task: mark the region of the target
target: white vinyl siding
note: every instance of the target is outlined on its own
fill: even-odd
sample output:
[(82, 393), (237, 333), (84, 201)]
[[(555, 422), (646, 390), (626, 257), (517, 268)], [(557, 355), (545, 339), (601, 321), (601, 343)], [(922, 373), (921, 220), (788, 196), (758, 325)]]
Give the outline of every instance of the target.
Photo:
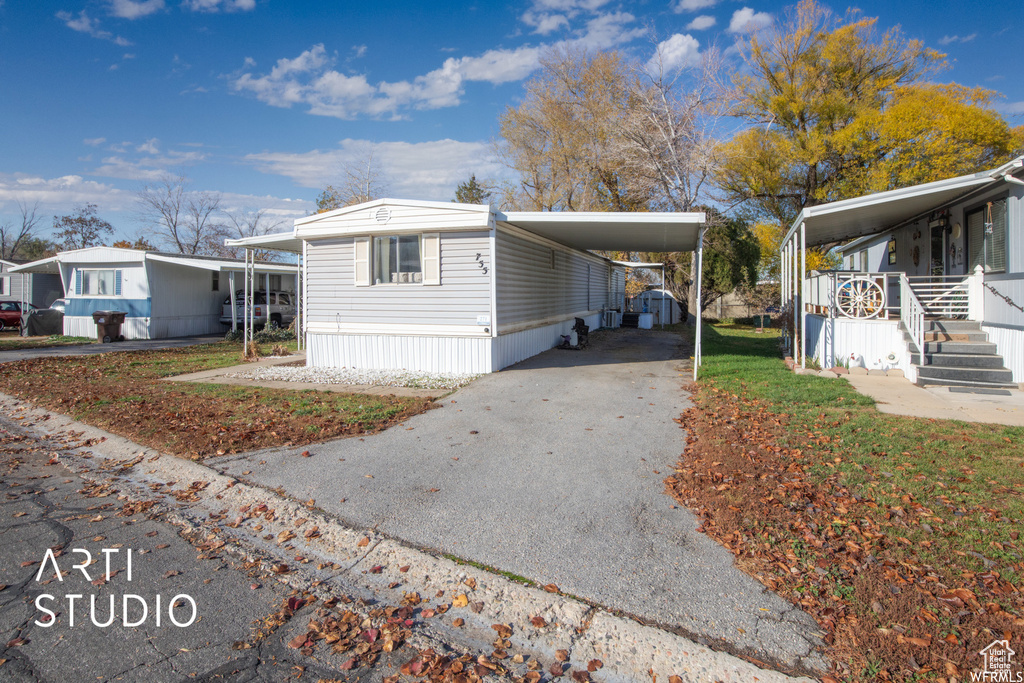
[(440, 286), (430, 287), (420, 283), (375, 285), (356, 288), (355, 270), (362, 259), (355, 258), (356, 248), (365, 239), (348, 237), (312, 240), (307, 243), (306, 257), (308, 326), (319, 330), (343, 332), (356, 326), (377, 325), (385, 326), (404, 325), (472, 326), (471, 334), (483, 334), (483, 327), (477, 325), (478, 317), (490, 315), (490, 278), (479, 265), (476, 255), (490, 263), (488, 232), (484, 231), (439, 233)]
[(545, 321), (609, 307), (609, 294), (613, 288), (610, 282), (612, 267), (604, 259), (567, 249), (554, 248), (554, 266), (552, 270), (552, 247), (499, 229), (497, 236), (497, 324), (501, 333), (502, 329), (534, 321)]

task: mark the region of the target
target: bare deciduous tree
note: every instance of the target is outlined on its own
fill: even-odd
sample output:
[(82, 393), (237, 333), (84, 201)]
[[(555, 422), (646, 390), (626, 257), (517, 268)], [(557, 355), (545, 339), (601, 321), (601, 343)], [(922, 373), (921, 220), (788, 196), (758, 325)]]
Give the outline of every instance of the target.
[(645, 179), (652, 194), (650, 201), (651, 207), (679, 211), (690, 211), (704, 200), (705, 190), (716, 167), (718, 146), (716, 130), (722, 110), (724, 89), (717, 79), (722, 67), (715, 49), (709, 49), (696, 67), (667, 69), (660, 47), (654, 58), (647, 65), (635, 67), (629, 114), (615, 152), (631, 172)]
[(317, 199), (317, 214), (378, 199), (384, 196), (388, 191), (390, 182), (375, 153), (375, 149), (371, 146), (359, 151), (357, 155), (342, 166), (339, 181), (334, 184), (327, 184)]
[(183, 254), (194, 255), (208, 251), (212, 236), (220, 227), (214, 217), (220, 206), (221, 196), (218, 192), (192, 191), (188, 190), (189, 180), (183, 175), (167, 175), (159, 179), (156, 183), (144, 185), (136, 194), (140, 212), (140, 218), (152, 226), (155, 236), (169, 248)]
[[(266, 235), (276, 231), (283, 223), (282, 219), (271, 217), (266, 209), (256, 209), (246, 208), (238, 210), (223, 212), (228, 220), (222, 224), (214, 235), (214, 242), (210, 246), (210, 252), (229, 258), (241, 258), (243, 249), (234, 247), (229, 247), (224, 244), (224, 239), (238, 239)], [(280, 253), (274, 251), (256, 250), (256, 259), (262, 261), (274, 261), (280, 257)]]
[(9, 259), (18, 257), (19, 252), (26, 242), (32, 239), (33, 234), (41, 219), (37, 214), (39, 204), (38, 200), (30, 206), (27, 202), (19, 199), (17, 202), (21, 216), (20, 225), (13, 222), (0, 223), (0, 258)]

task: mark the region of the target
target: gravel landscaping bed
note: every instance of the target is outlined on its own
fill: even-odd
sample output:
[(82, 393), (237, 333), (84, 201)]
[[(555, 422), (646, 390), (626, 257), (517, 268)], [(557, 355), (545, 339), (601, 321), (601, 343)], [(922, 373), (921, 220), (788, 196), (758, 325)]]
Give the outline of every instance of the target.
[(243, 372), (229, 374), (228, 377), (247, 379), (258, 381), (283, 381), (325, 384), (343, 384), (406, 387), (428, 389), (457, 389), (468, 384), (480, 375), (457, 375), (433, 374), (400, 370), (374, 370), (346, 368), (326, 368), (277, 366), (275, 367), (259, 367)]

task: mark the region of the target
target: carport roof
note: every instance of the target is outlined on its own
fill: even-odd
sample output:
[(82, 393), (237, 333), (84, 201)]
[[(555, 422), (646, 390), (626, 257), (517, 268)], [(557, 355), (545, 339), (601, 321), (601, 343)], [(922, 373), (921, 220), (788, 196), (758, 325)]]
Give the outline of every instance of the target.
[(804, 208), (794, 222), (783, 240), (783, 245), (797, 232), (802, 222), (805, 226), (807, 247), (846, 241), (880, 233), (961, 198), (978, 188), (993, 184), (1003, 178), (1019, 173), (1024, 164), (1024, 155), (995, 169), (919, 185), (852, 198)]
[[(701, 212), (494, 212), (494, 219), (498, 224), (515, 227), (575, 249), (586, 250), (659, 252), (695, 251), (706, 216)], [(302, 253), (302, 240), (292, 232), (238, 239), (224, 240), (227, 246), (284, 251)]]
[(573, 248), (583, 250), (663, 252), (696, 251), (698, 244), (700, 231), (706, 219), (705, 213), (691, 212), (508, 212), (495, 214), (495, 220), (500, 224), (510, 225)]

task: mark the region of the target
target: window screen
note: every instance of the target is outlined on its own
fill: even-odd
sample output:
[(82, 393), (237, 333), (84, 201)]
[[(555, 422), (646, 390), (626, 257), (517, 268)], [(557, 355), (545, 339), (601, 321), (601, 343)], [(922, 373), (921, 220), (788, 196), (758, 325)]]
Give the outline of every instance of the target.
[(422, 273), (420, 235), (409, 235), (407, 236), (393, 236), (375, 237), (373, 245), (374, 282), (378, 284), (385, 283), (405, 283), (422, 282)]
[(1007, 204), (1005, 198), (988, 203), (966, 214), (967, 233), (969, 254), (969, 264), (972, 271), (977, 265), (982, 265), (985, 272), (1006, 272)]

